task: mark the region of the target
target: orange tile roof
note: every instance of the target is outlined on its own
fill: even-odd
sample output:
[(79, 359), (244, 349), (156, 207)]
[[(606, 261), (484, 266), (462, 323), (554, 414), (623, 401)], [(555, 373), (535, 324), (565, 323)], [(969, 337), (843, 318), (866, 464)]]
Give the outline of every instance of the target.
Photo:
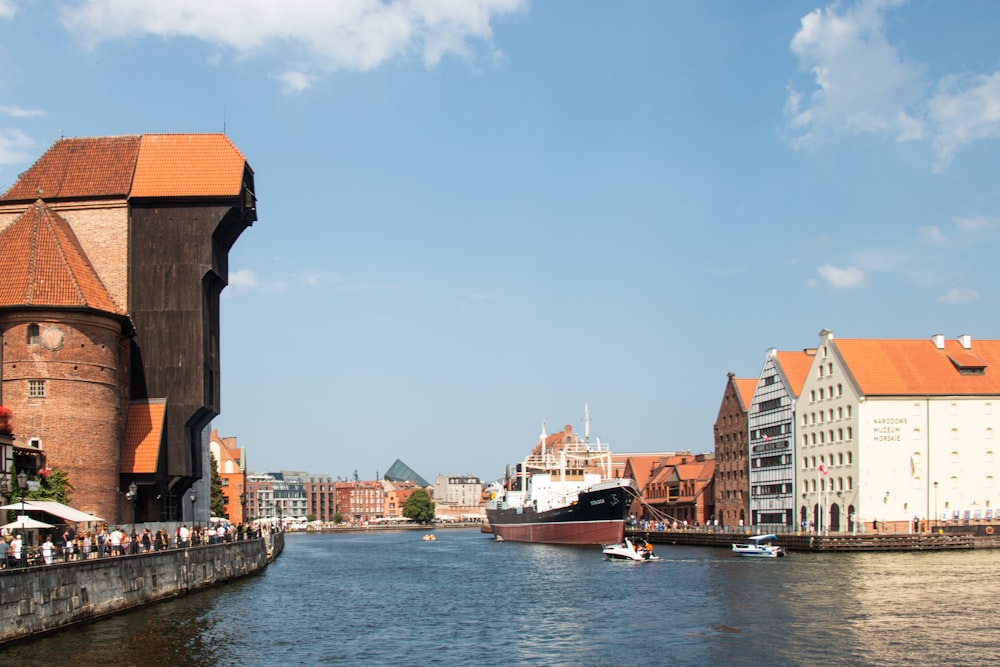
[(233, 197), (241, 195), (245, 170), (249, 170), (244, 157), (224, 134), (146, 134), (126, 136), (60, 139), (0, 198), (0, 202), (31, 202), (37, 199), (52, 200), (106, 198)]
[(758, 382), (758, 378), (734, 378), (734, 384), (738, 398), (740, 399), (744, 412), (749, 410), (753, 395)]
[(116, 136), (107, 137), (62, 139), (56, 142), (36, 163), (20, 176), (18, 180), (0, 199), (5, 202), (88, 198), (126, 197), (130, 191), (135, 164), (139, 149), (139, 136)]
[(246, 159), (224, 134), (147, 134), (142, 136), (140, 148), (130, 195), (134, 198), (166, 197), (237, 196), (241, 193)]
[(640, 490), (645, 488), (655, 467), (664, 458), (664, 454), (638, 455), (633, 454), (628, 457), (627, 465), (632, 471), (633, 475), (633, 479)]
[(0, 306), (47, 306), (67, 308), (88, 308), (118, 314), (123, 312), (115, 304), (92, 266), (68, 223), (41, 201), (37, 201), (0, 234), (0, 244), (3, 248), (0, 258)]
[[(944, 341), (944, 349), (938, 349), (930, 339), (836, 339), (829, 342), (835, 346), (863, 395), (909, 396), (974, 395), (1000, 395), (1000, 340), (973, 340), (966, 351), (956, 339)], [(968, 373), (962, 373), (959, 367), (965, 365)]]
[(120, 467), (120, 473), (145, 474), (156, 474), (165, 425), (166, 399), (151, 399), (147, 401), (133, 401), (129, 406), (122, 448)]
[(794, 397), (798, 397), (810, 370), (815, 354), (813, 350), (803, 350), (801, 351), (778, 351), (775, 355), (777, 362), (790, 385), (790, 389)]

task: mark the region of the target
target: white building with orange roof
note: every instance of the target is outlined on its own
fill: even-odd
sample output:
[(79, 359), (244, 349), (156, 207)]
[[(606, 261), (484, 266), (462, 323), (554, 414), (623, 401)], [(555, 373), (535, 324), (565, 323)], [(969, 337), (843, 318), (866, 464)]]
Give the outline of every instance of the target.
[(797, 525), (794, 444), (796, 405), (814, 355), (815, 350), (779, 351), (773, 348), (767, 351), (762, 369), (756, 381), (748, 411), (749, 455), (747, 460), (749, 470), (748, 481), (750, 524), (772, 531), (788, 530)]
[(823, 330), (796, 408), (799, 521), (810, 520), (818, 530), (871, 530), (877, 521), (880, 529), (913, 530), (913, 526), (931, 528), (938, 522), (972, 523), (996, 519), (1000, 496), (996, 433), (1000, 426), (1000, 340), (975, 341), (965, 334), (952, 341), (938, 334), (929, 339), (835, 339), (832, 332)]

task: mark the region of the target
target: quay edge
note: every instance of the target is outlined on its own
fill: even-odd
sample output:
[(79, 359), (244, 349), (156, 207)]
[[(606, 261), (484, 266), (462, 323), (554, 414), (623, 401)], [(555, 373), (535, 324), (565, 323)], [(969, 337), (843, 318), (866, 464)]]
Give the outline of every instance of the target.
[[(776, 543), (789, 551), (802, 552), (865, 552), (938, 551), (984, 549), (1000, 549), (1000, 536), (980, 534), (969, 532), (946, 532), (942, 533), (922, 533), (836, 534), (826, 535), (804, 534), (778, 534)], [(645, 531), (629, 529), (627, 534), (641, 537), (655, 544), (703, 546), (731, 548), (732, 543), (743, 541), (747, 534), (736, 532), (660, 531)]]
[(0, 570), (0, 645), (31, 638), (178, 597), (262, 572), (284, 549), (284, 533), (277, 532), (257, 539), (136, 554), (15, 569)]

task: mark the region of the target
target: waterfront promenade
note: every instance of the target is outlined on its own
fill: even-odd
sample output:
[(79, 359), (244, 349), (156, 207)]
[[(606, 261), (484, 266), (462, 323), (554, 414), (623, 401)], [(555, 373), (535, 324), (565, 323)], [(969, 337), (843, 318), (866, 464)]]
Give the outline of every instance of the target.
[[(777, 533), (775, 542), (789, 551), (812, 552), (881, 552), (904, 551), (941, 551), (983, 549), (1000, 549), (1000, 536), (995, 529), (991, 532), (986, 530), (987, 526), (965, 527), (956, 526), (939, 532), (893, 532), (865, 533), (835, 532), (827, 534), (819, 534), (807, 532)], [(655, 544), (721, 547), (730, 548), (733, 543), (743, 542), (747, 536), (760, 533), (745, 530), (741, 532), (709, 529), (660, 530), (629, 527), (626, 534), (642, 537)]]
[(51, 563), (10, 568), (0, 571), (0, 645), (131, 610), (221, 584), (261, 572), (283, 549), (285, 533), (273, 532), (245, 539), (192, 546), (186, 542), (172, 548)]

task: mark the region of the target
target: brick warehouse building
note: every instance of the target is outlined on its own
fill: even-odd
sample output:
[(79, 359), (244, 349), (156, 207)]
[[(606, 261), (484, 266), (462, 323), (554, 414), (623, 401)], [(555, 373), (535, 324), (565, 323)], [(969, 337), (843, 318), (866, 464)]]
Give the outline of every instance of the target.
[[(65, 470), (73, 487), (73, 505), (115, 521), (180, 519), (185, 491), (202, 476), (210, 422), (220, 409), (219, 294), (228, 282), (228, 252), (242, 232), (257, 219), (253, 172), (238, 149), (222, 134), (149, 135), (60, 139), (0, 199), (0, 335), (2, 339), (0, 402), (14, 411), (14, 467), (35, 476), (44, 467)], [(133, 482), (139, 490), (131, 500), (124, 493)]]

